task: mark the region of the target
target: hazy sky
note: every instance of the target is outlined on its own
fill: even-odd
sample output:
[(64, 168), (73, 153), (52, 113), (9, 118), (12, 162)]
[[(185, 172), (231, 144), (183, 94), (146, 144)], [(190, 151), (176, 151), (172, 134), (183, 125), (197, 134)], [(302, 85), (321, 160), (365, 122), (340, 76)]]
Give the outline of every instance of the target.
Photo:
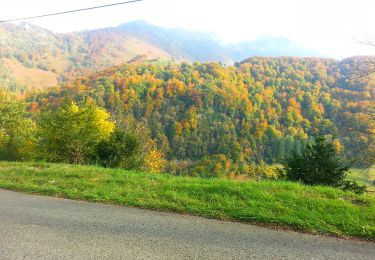
[[(339, 58), (355, 55), (367, 54), (375, 55), (375, 47), (369, 47), (356, 43), (353, 38), (364, 40), (371, 38), (375, 43), (375, 0), (226, 0), (146, 0), (142, 2), (79, 13), (32, 20), (28, 21), (56, 32), (65, 32), (113, 26), (134, 20), (145, 20), (154, 24), (170, 27), (179, 27), (189, 29), (214, 32), (221, 39), (225, 41), (251, 40), (262, 35), (279, 36), (284, 36), (328, 56)], [(13, 0), (0, 4), (0, 20), (28, 16), (118, 2), (121, 0)]]

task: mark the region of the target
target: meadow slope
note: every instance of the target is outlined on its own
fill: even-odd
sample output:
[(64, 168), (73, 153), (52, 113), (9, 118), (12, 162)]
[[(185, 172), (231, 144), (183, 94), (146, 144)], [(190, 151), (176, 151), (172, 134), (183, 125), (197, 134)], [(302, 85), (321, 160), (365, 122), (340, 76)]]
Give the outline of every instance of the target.
[(335, 235), (342, 237), (357, 237), (374, 240), (375, 234), (375, 198), (371, 195), (358, 195), (327, 187), (312, 187), (295, 183), (276, 181), (238, 181), (227, 179), (208, 179), (172, 176), (167, 174), (153, 174), (115, 169), (109, 169), (92, 166), (77, 166), (62, 164), (34, 163), (18, 163), (0, 162), (0, 188), (67, 198), (131, 206), (190, 214), (212, 218), (270, 225), (314, 233)]

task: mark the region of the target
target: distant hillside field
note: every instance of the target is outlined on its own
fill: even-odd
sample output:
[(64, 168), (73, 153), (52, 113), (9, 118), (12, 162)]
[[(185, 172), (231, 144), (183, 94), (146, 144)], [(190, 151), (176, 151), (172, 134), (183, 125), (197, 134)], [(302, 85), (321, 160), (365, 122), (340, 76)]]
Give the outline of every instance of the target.
[(369, 191), (374, 192), (375, 192), (375, 165), (372, 165), (371, 167), (364, 169), (352, 169), (349, 174), (349, 178), (357, 181), (361, 184), (367, 186)]

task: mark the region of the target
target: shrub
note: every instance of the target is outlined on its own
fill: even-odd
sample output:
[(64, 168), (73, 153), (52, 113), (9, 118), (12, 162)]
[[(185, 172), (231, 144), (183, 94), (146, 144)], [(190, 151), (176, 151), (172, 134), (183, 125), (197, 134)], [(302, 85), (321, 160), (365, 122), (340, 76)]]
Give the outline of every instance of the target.
[(189, 170), (188, 175), (206, 178), (219, 177), (234, 177), (238, 171), (238, 165), (226, 156), (223, 154), (215, 154), (210, 156), (206, 156), (200, 160), (194, 162)]
[(293, 151), (290, 157), (287, 158), (283, 164), (283, 168), (279, 171), (281, 176), (285, 176), (286, 179), (293, 181), (299, 181), (305, 184), (312, 185), (324, 185), (342, 188), (345, 190), (352, 190), (356, 192), (364, 191), (363, 187), (359, 185), (354, 181), (346, 181), (345, 179), (350, 166), (340, 164), (340, 159), (337, 154), (334, 145), (333, 140), (329, 141), (324, 136), (318, 136), (313, 144), (307, 144), (301, 152)]
[(257, 179), (261, 180), (262, 179), (278, 179), (277, 168), (278, 170), (277, 166), (273, 166), (265, 164), (266, 163), (261, 162), (260, 164), (255, 164), (255, 163), (247, 165), (246, 164), (246, 169), (244, 172), (248, 177)]
[(283, 164), (287, 180), (300, 181), (306, 184), (315, 185), (319, 185), (340, 186), (344, 180), (349, 169), (349, 166), (341, 166), (332, 142), (327, 141), (324, 136), (318, 136), (313, 144), (308, 144), (300, 153), (293, 151), (291, 155)]
[(355, 181), (349, 180), (345, 180), (342, 185), (342, 189), (345, 191), (352, 191), (356, 193), (357, 194), (363, 194), (366, 190), (367, 187), (364, 185), (360, 185)]
[(96, 149), (96, 153), (98, 160), (100, 164), (106, 167), (130, 169), (135, 169), (140, 168), (141, 164), (142, 164), (141, 159), (138, 155), (141, 148), (141, 144), (139, 139), (134, 135), (123, 130), (117, 129), (111, 134), (108, 140), (103, 140), (97, 145)]
[(164, 154), (157, 149), (156, 142), (151, 137), (150, 130), (142, 123), (137, 121), (132, 117), (126, 116), (118, 120), (116, 129), (110, 136), (109, 138), (101, 141), (96, 148), (96, 161), (100, 164), (106, 167), (112, 167), (127, 169), (133, 169), (144, 170), (156, 173), (164, 171), (165, 167), (165, 161)]
[(166, 168), (166, 172), (170, 174), (178, 176), (185, 175), (189, 172), (188, 171), (192, 164), (192, 161), (188, 160), (178, 160), (174, 159), (174, 160), (167, 161)]
[(0, 90), (0, 160), (20, 161), (30, 159), (34, 156), (35, 134), (35, 125), (29, 117), (30, 116), (26, 109), (26, 104), (17, 100), (14, 96)]
[(95, 147), (99, 142), (108, 138), (114, 129), (114, 123), (109, 120), (110, 116), (108, 112), (103, 109), (92, 104), (86, 103), (78, 106), (74, 103), (67, 103), (54, 110), (45, 110), (39, 115), (38, 122), (38, 137), (39, 141), (37, 146), (40, 159), (56, 162), (79, 163), (88, 163), (95, 154)]
[(165, 170), (166, 161), (165, 158), (164, 153), (158, 150), (152, 150), (146, 157), (144, 161), (143, 169), (152, 173), (157, 173), (164, 172)]

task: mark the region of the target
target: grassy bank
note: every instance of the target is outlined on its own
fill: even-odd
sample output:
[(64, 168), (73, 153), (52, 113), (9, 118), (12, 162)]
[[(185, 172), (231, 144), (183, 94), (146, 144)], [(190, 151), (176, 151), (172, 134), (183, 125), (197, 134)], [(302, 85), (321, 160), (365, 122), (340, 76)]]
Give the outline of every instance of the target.
[(375, 165), (371, 165), (373, 166), (365, 169), (351, 169), (349, 175), (348, 173), (348, 178), (354, 180), (355, 180), (362, 185), (366, 185), (368, 190), (372, 192), (375, 192)]
[(89, 166), (76, 166), (60, 164), (34, 163), (16, 163), (0, 162), (0, 187), (9, 189), (83, 200), (102, 202), (192, 214), (206, 217), (256, 223), (270, 224), (317, 233), (335, 234), (341, 236), (355, 236), (374, 240), (375, 234), (375, 197), (370, 195), (357, 195), (326, 187), (310, 187), (295, 183), (272, 181), (237, 181), (222, 179), (206, 179), (177, 177), (163, 174), (159, 175)]

